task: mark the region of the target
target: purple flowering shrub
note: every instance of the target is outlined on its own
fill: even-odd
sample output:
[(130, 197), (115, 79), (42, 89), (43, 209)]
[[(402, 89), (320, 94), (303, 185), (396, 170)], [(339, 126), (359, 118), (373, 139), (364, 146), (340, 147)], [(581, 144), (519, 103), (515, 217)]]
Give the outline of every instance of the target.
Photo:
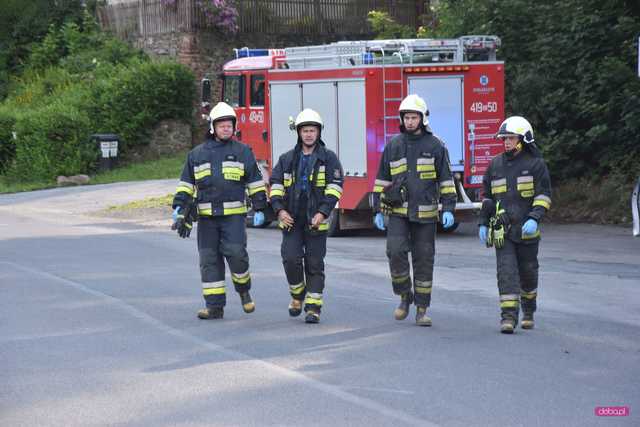
[[(233, 0), (195, 0), (196, 7), (203, 13), (206, 25), (224, 32), (235, 34), (239, 29), (237, 24), (238, 16), (238, 12)], [(178, 0), (161, 0), (162, 5), (168, 8), (175, 8)]]
[(235, 34), (238, 30), (237, 20), (238, 18), (238, 12), (233, 0), (196, 0), (196, 3), (203, 12), (204, 13), (207, 24), (222, 31), (229, 32)]

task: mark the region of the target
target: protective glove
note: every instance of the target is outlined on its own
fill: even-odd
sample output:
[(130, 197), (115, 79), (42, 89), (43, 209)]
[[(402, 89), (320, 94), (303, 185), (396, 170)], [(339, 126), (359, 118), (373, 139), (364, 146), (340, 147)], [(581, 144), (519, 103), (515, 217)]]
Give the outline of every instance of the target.
[(454, 217), (452, 213), (447, 211), (442, 216), (442, 222), (443, 226), (445, 229), (451, 227), (454, 223)]
[(532, 235), (536, 233), (538, 227), (538, 223), (534, 219), (530, 218), (523, 224), (522, 229), (522, 234), (525, 235)]
[(488, 227), (484, 225), (480, 225), (479, 228), (478, 235), (481, 242), (486, 244), (488, 232)]
[(190, 234), (192, 228), (192, 224), (186, 220), (184, 215), (180, 211), (180, 207), (176, 207), (176, 208), (172, 214), (174, 221), (171, 227), (172, 230), (176, 230), (178, 234), (181, 238), (188, 238)]
[(384, 231), (386, 227), (385, 226), (384, 221), (384, 217), (382, 213), (379, 212), (375, 214), (374, 220), (374, 224), (378, 230)]
[(263, 212), (261, 211), (257, 211), (254, 213), (253, 220), (253, 225), (254, 227), (258, 227), (262, 226), (265, 222), (265, 216)]

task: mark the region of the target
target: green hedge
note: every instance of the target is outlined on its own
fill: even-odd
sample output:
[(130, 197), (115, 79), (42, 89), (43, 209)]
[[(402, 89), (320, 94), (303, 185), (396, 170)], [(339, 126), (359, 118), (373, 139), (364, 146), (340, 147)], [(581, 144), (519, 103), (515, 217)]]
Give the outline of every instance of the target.
[(172, 118), (190, 121), (195, 92), (194, 77), (190, 70), (183, 66), (172, 62), (153, 62), (135, 61), (127, 66), (117, 67), (111, 78), (98, 80), (94, 87), (90, 109), (97, 125), (97, 131), (115, 133), (120, 135), (122, 142), (121, 147), (125, 156), (129, 147), (148, 144), (149, 133), (155, 123), (164, 119)]
[(91, 132), (91, 122), (87, 114), (71, 105), (60, 101), (49, 104), (41, 109), (24, 115), (15, 124), (17, 136), (15, 151), (15, 159), (8, 172), (13, 179), (31, 182), (41, 180), (48, 180), (58, 175), (71, 175), (88, 172), (97, 157), (97, 146), (88, 144), (88, 136)]
[[(75, 24), (66, 24), (57, 29), (52, 27), (43, 42), (33, 48), (31, 57), (22, 74), (13, 76), (12, 90), (0, 108), (0, 173), (11, 179), (23, 181), (49, 180), (60, 174), (67, 175), (93, 172), (99, 153), (95, 143), (89, 143), (90, 135), (96, 133), (117, 133), (121, 138), (119, 153), (124, 158), (133, 146), (148, 144), (150, 131), (160, 120), (172, 118), (190, 121), (195, 95), (194, 76), (188, 68), (174, 62), (152, 62), (146, 55), (99, 31), (96, 26), (87, 21), (83, 23), (83, 28)], [(12, 133), (17, 132), (17, 140), (13, 140)]]
[(15, 156), (15, 145), (13, 137), (13, 131), (15, 128), (16, 118), (8, 109), (0, 108), (0, 174), (4, 173)]

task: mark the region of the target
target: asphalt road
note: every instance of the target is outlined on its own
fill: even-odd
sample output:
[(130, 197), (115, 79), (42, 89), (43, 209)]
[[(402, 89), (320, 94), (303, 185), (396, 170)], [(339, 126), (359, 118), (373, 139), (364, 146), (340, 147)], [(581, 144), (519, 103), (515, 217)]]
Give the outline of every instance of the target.
[[(478, 243), (473, 224), (463, 224), (454, 235), (438, 235), (432, 308), (433, 328), (415, 327), (412, 315), (402, 323), (392, 320), (396, 299), (392, 294), (386, 261), (384, 236), (370, 232), (328, 240), (327, 285), (321, 324), (311, 325), (287, 315), (288, 295), (280, 258), (280, 233), (274, 229), (248, 231), (256, 313), (245, 315), (230, 285), (224, 321), (201, 321), (194, 316), (202, 304), (195, 239), (181, 240), (168, 230), (168, 218), (111, 218), (91, 212), (143, 197), (164, 195), (174, 190), (175, 180), (143, 183), (70, 188), (0, 196), (0, 426), (407, 426), (543, 426), (640, 425), (640, 242), (627, 228), (583, 225), (544, 226), (536, 329), (508, 336), (498, 333), (499, 313), (493, 253)], [(629, 417), (598, 417), (594, 409), (605, 406), (628, 407)]]

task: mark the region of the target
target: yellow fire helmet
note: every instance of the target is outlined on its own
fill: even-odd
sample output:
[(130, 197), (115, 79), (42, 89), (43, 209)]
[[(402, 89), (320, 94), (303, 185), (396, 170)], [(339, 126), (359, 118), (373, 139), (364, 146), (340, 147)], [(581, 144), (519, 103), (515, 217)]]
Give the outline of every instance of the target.
[(419, 96), (415, 94), (409, 94), (401, 103), (399, 109), (400, 120), (402, 125), (403, 118), (403, 114), (407, 112), (413, 112), (420, 113), (423, 119), (423, 123), (425, 127), (429, 124), (428, 118), (429, 112), (425, 100)]
[(512, 116), (503, 121), (496, 136), (498, 138), (503, 138), (510, 135), (517, 135), (526, 144), (530, 144), (534, 142), (533, 130), (531, 124), (524, 118), (520, 116)]

